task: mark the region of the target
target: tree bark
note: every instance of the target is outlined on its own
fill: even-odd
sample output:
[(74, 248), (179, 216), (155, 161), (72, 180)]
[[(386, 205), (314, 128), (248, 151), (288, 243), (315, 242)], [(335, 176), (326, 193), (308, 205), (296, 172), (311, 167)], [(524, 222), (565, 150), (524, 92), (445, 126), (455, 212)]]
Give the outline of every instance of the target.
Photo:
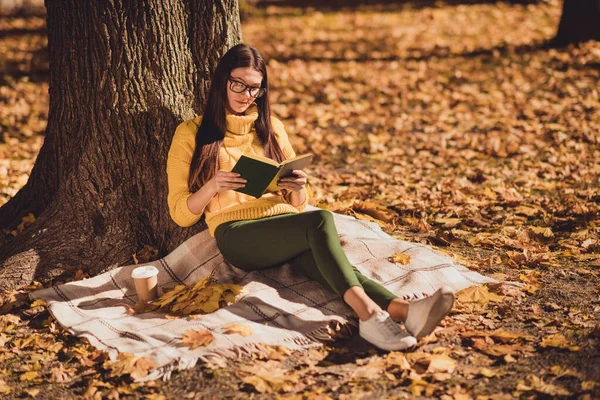
[(600, 0), (564, 0), (563, 5), (563, 10), (556, 37), (554, 38), (553, 43), (558, 46), (563, 46), (572, 43), (578, 43), (590, 40), (600, 40)]
[(241, 40), (237, 0), (155, 0), (149, 1), (105, 0), (88, 1), (70, 0), (46, 1), (50, 71), (50, 109), (45, 139), (28, 182), (18, 194), (0, 209), (0, 227), (15, 226), (27, 212), (33, 212), (37, 220), (0, 249), (0, 289), (14, 288), (34, 280), (45, 281), (83, 268), (90, 275), (131, 262), (133, 254), (146, 244), (157, 248), (161, 254), (166, 254), (191, 235), (206, 227), (201, 224), (185, 229), (179, 227), (170, 219), (167, 203), (166, 158), (176, 124), (201, 112), (211, 75), (221, 54)]

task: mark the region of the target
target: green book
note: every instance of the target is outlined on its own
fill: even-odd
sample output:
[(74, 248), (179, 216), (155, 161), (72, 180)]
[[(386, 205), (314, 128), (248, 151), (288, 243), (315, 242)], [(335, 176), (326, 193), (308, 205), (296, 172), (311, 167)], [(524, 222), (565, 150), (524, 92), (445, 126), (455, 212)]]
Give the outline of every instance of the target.
[(284, 161), (280, 163), (265, 157), (253, 155), (242, 155), (231, 171), (240, 174), (242, 178), (247, 180), (245, 187), (234, 190), (258, 198), (267, 193), (282, 190), (277, 185), (278, 179), (293, 175), (293, 170), (302, 170), (308, 165), (314, 154), (305, 154)]

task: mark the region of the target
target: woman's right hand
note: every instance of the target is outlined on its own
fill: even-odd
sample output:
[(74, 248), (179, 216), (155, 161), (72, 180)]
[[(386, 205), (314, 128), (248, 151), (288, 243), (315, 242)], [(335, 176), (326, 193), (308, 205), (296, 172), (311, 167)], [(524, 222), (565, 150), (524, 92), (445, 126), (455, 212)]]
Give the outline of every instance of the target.
[(216, 193), (218, 193), (229, 190), (232, 190), (244, 187), (247, 181), (247, 180), (240, 177), (240, 174), (223, 170), (219, 170), (216, 174), (211, 180)]

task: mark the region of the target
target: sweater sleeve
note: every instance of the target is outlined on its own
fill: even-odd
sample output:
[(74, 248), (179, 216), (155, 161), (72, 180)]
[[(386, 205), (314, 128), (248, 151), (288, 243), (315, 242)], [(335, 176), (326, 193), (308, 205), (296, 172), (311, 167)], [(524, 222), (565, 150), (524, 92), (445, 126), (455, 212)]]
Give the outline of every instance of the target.
[(188, 182), (192, 157), (194, 152), (196, 131), (198, 127), (195, 120), (188, 120), (179, 125), (176, 130), (169, 151), (167, 161), (168, 193), (168, 204), (171, 217), (180, 227), (188, 227), (193, 225), (200, 220), (202, 214), (195, 214), (190, 211), (187, 205), (187, 200), (192, 194), (189, 189)]
[[(280, 146), (286, 158), (289, 159), (294, 157), (297, 155), (293, 149), (288, 136), (281, 121), (275, 117), (271, 116), (271, 121), (272, 127), (278, 143)], [(302, 189), (305, 193), (305, 199), (303, 203), (296, 207), (301, 213), (306, 207), (310, 196), (310, 192), (306, 187)], [(288, 192), (284, 197), (285, 201), (290, 203), (291, 192)]]

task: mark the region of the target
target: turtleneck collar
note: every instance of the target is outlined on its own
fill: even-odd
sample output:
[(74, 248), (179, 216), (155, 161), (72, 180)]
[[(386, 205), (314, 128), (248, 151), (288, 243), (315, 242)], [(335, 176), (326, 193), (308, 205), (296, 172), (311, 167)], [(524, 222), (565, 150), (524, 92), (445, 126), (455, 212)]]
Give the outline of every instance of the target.
[(226, 110), (227, 132), (236, 135), (245, 135), (249, 133), (253, 128), (254, 124), (258, 117), (258, 109), (256, 104), (252, 103), (246, 110), (244, 115), (235, 115)]

